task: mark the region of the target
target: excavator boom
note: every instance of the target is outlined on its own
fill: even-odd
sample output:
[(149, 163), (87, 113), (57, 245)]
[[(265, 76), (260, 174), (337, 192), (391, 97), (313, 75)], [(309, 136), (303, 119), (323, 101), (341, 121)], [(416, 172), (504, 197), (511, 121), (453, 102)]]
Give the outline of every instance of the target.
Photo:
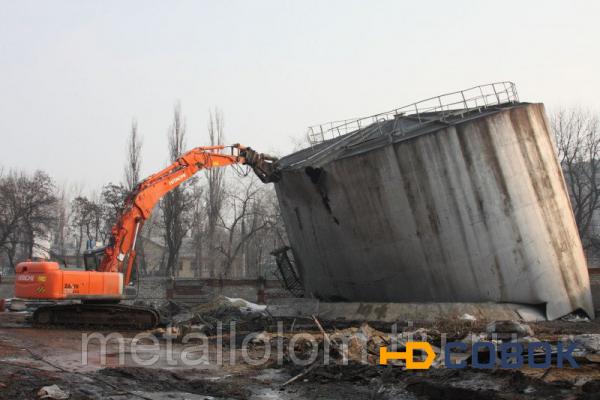
[[(110, 243), (106, 250), (98, 270), (104, 272), (124, 272), (124, 282), (126, 286), (130, 282), (133, 262), (135, 258), (135, 244), (144, 221), (148, 219), (154, 207), (163, 196), (186, 181), (200, 170), (226, 166), (234, 164), (242, 164), (251, 166), (263, 182), (270, 182), (277, 179), (277, 171), (274, 166), (275, 158), (255, 151), (250, 148), (237, 144), (230, 147), (230, 153), (223, 152), (228, 148), (224, 146), (198, 147), (184, 154), (168, 167), (149, 177), (138, 185), (127, 199), (122, 215), (112, 229)], [(125, 269), (123, 268), (126, 259)]]

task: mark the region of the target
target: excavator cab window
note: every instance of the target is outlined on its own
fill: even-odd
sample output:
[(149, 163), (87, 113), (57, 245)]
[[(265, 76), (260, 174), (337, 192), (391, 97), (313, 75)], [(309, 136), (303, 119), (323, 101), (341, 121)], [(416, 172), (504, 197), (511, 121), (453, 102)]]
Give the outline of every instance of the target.
[(84, 259), (85, 269), (89, 271), (97, 271), (99, 267), (104, 256), (105, 249), (104, 247), (99, 249), (87, 250), (84, 253)]

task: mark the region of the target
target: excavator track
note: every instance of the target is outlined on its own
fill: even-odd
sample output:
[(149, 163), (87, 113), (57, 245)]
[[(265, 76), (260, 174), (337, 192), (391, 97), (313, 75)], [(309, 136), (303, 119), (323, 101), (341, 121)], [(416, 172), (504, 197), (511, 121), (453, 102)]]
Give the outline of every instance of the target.
[(34, 327), (50, 327), (83, 328), (109, 329), (122, 330), (146, 330), (155, 328), (159, 324), (160, 318), (159, 313), (154, 309), (149, 307), (118, 304), (104, 304), (83, 303), (79, 304), (68, 304), (44, 306), (37, 308), (33, 314), (32, 319)]

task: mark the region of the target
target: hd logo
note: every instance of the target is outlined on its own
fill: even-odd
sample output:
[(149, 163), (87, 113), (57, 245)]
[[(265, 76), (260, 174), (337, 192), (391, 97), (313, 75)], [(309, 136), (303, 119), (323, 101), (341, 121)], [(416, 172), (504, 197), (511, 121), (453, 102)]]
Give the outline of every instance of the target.
[[(493, 342), (474, 342), (471, 349), (471, 367), (479, 369), (491, 369), (497, 367), (499, 362), (500, 368), (509, 368), (513, 369), (520, 368), (525, 364), (525, 354), (527, 366), (531, 368), (541, 368), (546, 369), (551, 367), (551, 360), (553, 353), (553, 346), (548, 342), (534, 342), (528, 343), (527, 352), (521, 343), (515, 342), (502, 343), (498, 348)], [(437, 356), (428, 342), (406, 342), (405, 351), (400, 352), (388, 351), (387, 347), (380, 347), (380, 365), (388, 365), (389, 360), (404, 360), (407, 369), (429, 369)], [(579, 367), (572, 354), (576, 348), (577, 342), (557, 342), (556, 347), (556, 367), (562, 368), (566, 361), (573, 368)], [(457, 369), (466, 368), (468, 365), (466, 361), (452, 362), (452, 353), (457, 352), (465, 353), (468, 349), (467, 344), (462, 342), (449, 342), (443, 347), (445, 364), (445, 368)], [(424, 354), (415, 360), (415, 350), (420, 350)], [(480, 359), (482, 354), (486, 354), (486, 360)]]

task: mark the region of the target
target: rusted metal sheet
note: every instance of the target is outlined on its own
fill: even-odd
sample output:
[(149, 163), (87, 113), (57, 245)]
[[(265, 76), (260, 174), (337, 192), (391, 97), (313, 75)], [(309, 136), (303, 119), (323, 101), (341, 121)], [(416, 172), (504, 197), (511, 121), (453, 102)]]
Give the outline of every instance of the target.
[(435, 121), (408, 134), (406, 128), (399, 134), (392, 127), (410, 124), (410, 117), (401, 117), (378, 126), (365, 128), (358, 142), (343, 136), (282, 159), (282, 178), (276, 188), (289, 238), (306, 293), (325, 300), (380, 302), (505, 302), (545, 306), (547, 318), (554, 319), (580, 308), (593, 317), (593, 311), (587, 267), (543, 105), (519, 103), (491, 108), (484, 112), (459, 114), (452, 120)]

